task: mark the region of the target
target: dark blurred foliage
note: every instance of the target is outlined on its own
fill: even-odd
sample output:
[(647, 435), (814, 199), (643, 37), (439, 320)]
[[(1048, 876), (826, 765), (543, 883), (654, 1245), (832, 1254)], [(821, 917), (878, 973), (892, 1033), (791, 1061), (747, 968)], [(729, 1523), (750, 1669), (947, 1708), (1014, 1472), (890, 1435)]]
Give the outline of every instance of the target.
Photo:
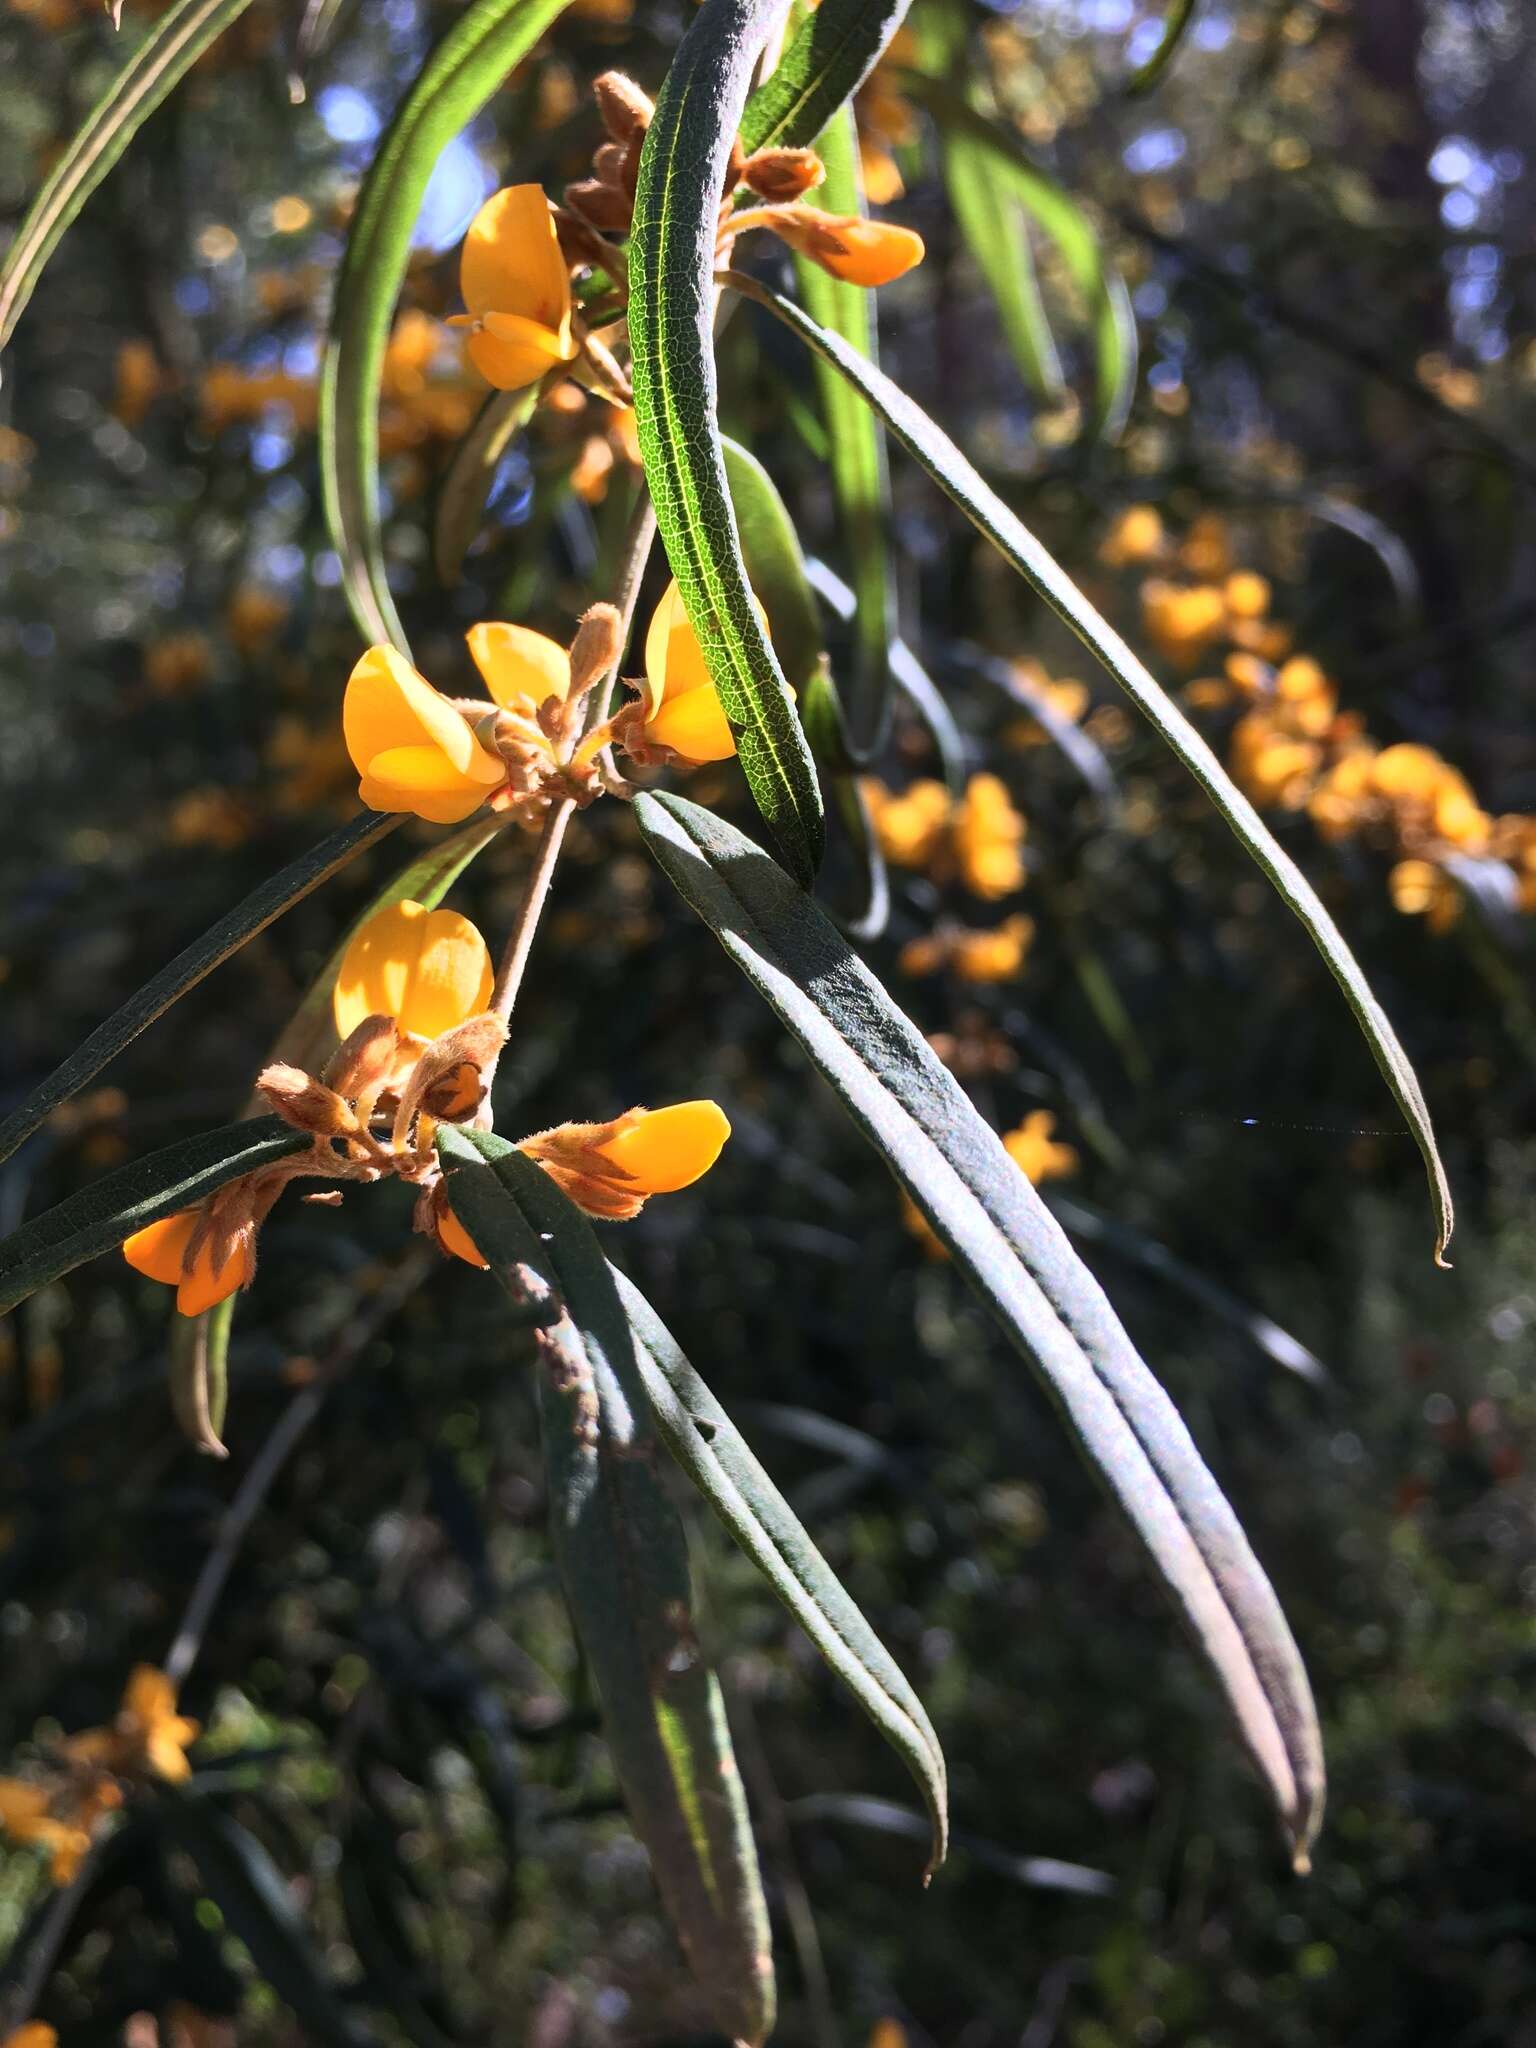
[[(1536, 2041), (1535, 1207), (1530, 920), (1471, 904), (1442, 931), (1392, 907), (1389, 850), (1322, 841), (1299, 810), (1277, 826), (1333, 906), (1421, 1069), (1462, 1207), (1453, 1273), (1434, 1271), (1420, 1166), (1324, 967), (1176, 766), (1125, 718), (1090, 714), (1113, 784), (1097, 795), (1056, 748), (1002, 745), (1020, 710), (959, 658), (958, 641), (1100, 682), (911, 470), (895, 469), (904, 630), (1029, 822), (1026, 971), (1001, 987), (902, 976), (898, 952), (933, 927), (941, 889), (906, 873), (874, 962), (924, 1026), (970, 1046), (976, 1099), (1001, 1130), (1048, 1106), (1081, 1165), (1049, 1190), (1237, 1507), (1292, 1619), (1324, 1711), (1333, 1794), (1312, 1877), (1294, 1880), (1212, 1692), (1039, 1394), (903, 1223), (893, 1187), (726, 959), (664, 892), (616, 803), (572, 839), (497, 1090), (504, 1131), (711, 1093), (737, 1133), (713, 1177), (606, 1237), (731, 1409), (924, 1696), (949, 1755), (959, 1847), (925, 1895), (904, 1775), (715, 1527), (688, 1511), (777, 1922), (786, 2043), (862, 2043), (883, 2017), (920, 2048)], [(437, 1264), (407, 1287), (408, 1197), (388, 1187), (331, 1212), (281, 1206), (235, 1329), (227, 1465), (197, 1456), (174, 1431), (164, 1390), (168, 1297), (111, 1259), (77, 1271), (0, 1325), (3, 1735), (23, 1764), (51, 1734), (109, 1720), (131, 1664), (163, 1661), (229, 1501), (297, 1400), (314, 1414), (239, 1547), (183, 1695), (207, 1727), (189, 1792), (141, 1802), (106, 1849), (38, 2010), (76, 2043), (169, 2041), (696, 2042), (688, 1990), (617, 1799), (550, 1566), (526, 1348), (481, 1275)], [(1175, 537), (1208, 514), (1376, 740), (1436, 748), (1496, 815), (1536, 812), (1534, 22), (1514, 0), (1209, 1), (1152, 97), (1121, 90), (1157, 27), (1131, 0), (1039, 0), (984, 25), (996, 73), (1042, 162), (1092, 205), (1135, 295), (1144, 373), (1123, 444), (1097, 450), (1024, 398), (915, 130), (895, 144), (929, 262), (884, 308), (886, 357), (1136, 638), (1137, 581), (1096, 559), (1117, 513), (1150, 502)], [(356, 645), (321, 529), (310, 413), (323, 310), (357, 173), (450, 6), (342, 7), (295, 87), (297, 11), (257, 5), (146, 129), (65, 243), (18, 332), (1, 394), (6, 1087), (16, 1097), (173, 951), (352, 805), (336, 710)], [(633, 472), (568, 488), (594, 418), (541, 417), (500, 471), (484, 538), (455, 589), (432, 571), (433, 495), (475, 400), (413, 382), (407, 334), (387, 437), (391, 564), (422, 668), (446, 690), (468, 686), (462, 630), (487, 615), (564, 633), (612, 565)], [(411, 826), (250, 944), (141, 1040), (0, 1177), (6, 1226), (123, 1159), (225, 1118), (337, 933), (425, 830)], [(409, 290), (418, 309), (452, 310), (456, 237), (496, 180), (576, 175), (593, 142), (584, 82), (613, 61), (656, 83), (685, 10), (579, 7), (445, 163)], [(90, 0), (13, 0), (0, 21), (0, 207), (15, 217), (117, 57)], [(769, 461), (812, 549), (841, 564), (820, 462), (794, 429), (814, 400), (804, 363), (743, 313), (725, 345), (725, 420)], [(0, 1930), (22, 1972), (54, 1895), (33, 1851), (0, 1862)], [(514, 909), (525, 852), (499, 841), (453, 897), (494, 939)], [(922, 728), (905, 723), (883, 773), (935, 773)], [(690, 786), (747, 822), (730, 768)], [(1045, 264), (1075, 374), (1071, 296)]]

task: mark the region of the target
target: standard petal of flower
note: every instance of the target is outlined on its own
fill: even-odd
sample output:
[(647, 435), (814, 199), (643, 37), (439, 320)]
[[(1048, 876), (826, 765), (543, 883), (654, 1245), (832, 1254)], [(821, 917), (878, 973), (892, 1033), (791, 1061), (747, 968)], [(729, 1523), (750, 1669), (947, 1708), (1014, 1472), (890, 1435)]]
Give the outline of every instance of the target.
[(506, 392), (526, 388), (553, 368), (574, 358), (576, 351), (567, 324), (550, 328), (523, 315), (492, 311), (481, 316), (468, 335), (467, 351), (476, 369), (492, 385)]
[(456, 770), (491, 782), (499, 778), (492, 758), (479, 746), (463, 717), (392, 648), (378, 645), (367, 650), (349, 676), (343, 707), (343, 733), (349, 756), (360, 774), (366, 773), (375, 757), (388, 750), (421, 746), (436, 748)]
[(445, 1207), (437, 1214), (436, 1229), (438, 1240), (444, 1249), (461, 1260), (482, 1269), (488, 1268), (488, 1262), (481, 1254), (468, 1233), (450, 1208)]
[(460, 283), (462, 297), (471, 315), (482, 317), (488, 313), (517, 314), (548, 329), (561, 329), (569, 319), (571, 302), (568, 264), (562, 254), (547, 198), (539, 184), (522, 184), (498, 190), (479, 210), (466, 236), (461, 256)]
[(186, 1211), (160, 1220), (147, 1226), (126, 1239), (122, 1247), (124, 1257), (135, 1270), (162, 1284), (178, 1286), (182, 1278), (182, 1258), (198, 1221), (196, 1211)]
[(693, 1183), (713, 1166), (732, 1130), (723, 1110), (710, 1099), (686, 1102), (646, 1113), (641, 1120), (598, 1149), (600, 1155), (622, 1169), (648, 1195), (677, 1191)]
[(430, 911), (409, 899), (379, 913), (364, 926), (347, 948), (334, 992), (333, 1009), (338, 1034), (345, 1039), (367, 1015), (382, 1014), (394, 1017), (402, 1030), (432, 1040), (486, 1008), (495, 981), (489, 952), (477, 928), (459, 913), (444, 909)]
[(551, 695), (564, 700), (570, 685), (570, 663), (567, 651), (547, 636), (511, 623), (484, 622), (472, 627), (466, 637), (470, 652), (493, 700), (504, 709), (531, 714)]
[(360, 777), (360, 794), (363, 802), (373, 809), (408, 812), (435, 823), (453, 823), (469, 817), (485, 800), (490, 791), (486, 781), (460, 773), (434, 748), (414, 746), (388, 749), (375, 756)]
[(645, 659), (648, 713), (654, 715), (662, 702), (710, 685), (710, 676), (703, 652), (686, 612), (676, 579), (669, 583), (650, 622), (645, 643)]

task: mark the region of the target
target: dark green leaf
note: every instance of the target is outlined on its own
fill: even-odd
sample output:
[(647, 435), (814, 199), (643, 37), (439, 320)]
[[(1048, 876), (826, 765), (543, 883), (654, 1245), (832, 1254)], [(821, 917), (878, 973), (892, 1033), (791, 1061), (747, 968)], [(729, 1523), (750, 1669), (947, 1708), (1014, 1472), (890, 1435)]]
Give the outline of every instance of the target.
[(755, 281), (739, 277), (737, 288), (774, 312), (859, 390), (902, 444), (969, 519), (1094, 654), (1182, 762), (1302, 924), (1337, 981), (1419, 1147), (1425, 1165), (1436, 1222), (1435, 1261), (1442, 1264), (1454, 1224), (1453, 1204), (1427, 1108), (1414, 1069), (1356, 960), (1312, 886), (1232, 780), (1206, 742), (1131, 650), (1043, 547), (987, 485), (952, 441), (910, 398), (834, 334), (818, 328), (800, 308)]
[(668, 69), (644, 144), (629, 252), (631, 294), (629, 316), (636, 417), (645, 470), (668, 560), (736, 740), (742, 770), (755, 800), (797, 880), (810, 887), (824, 847), (821, 801), (813, 763), (779, 664), (753, 606), (727, 483), (719, 429), (712, 328), (718, 202), (752, 67), (783, 0), (704, 0)]
[(1271, 1587), (1173, 1406), (1134, 1350), (1106, 1299), (1027, 1180), (928, 1045), (828, 922), (763, 852), (724, 822), (683, 799), (646, 794), (635, 804), (640, 829), (657, 861), (804, 1048), (949, 1250), (1004, 1334), (1035, 1365), (1090, 1463), (1127, 1514), (1224, 1689), (1244, 1738), (1269, 1785), (1300, 1862), (1319, 1823), (1324, 1787), (1320, 1739), (1305, 1672)]
[(569, 0), (473, 0), (432, 54), (386, 131), (358, 196), (338, 284), (319, 390), (319, 447), (327, 523), (342, 566), (344, 591), (360, 633), (370, 642), (388, 642), (409, 653), (387, 584), (379, 512), (379, 389), (390, 327), (425, 189), (442, 150), (481, 110)]
[(1195, 15), (1197, 0), (1171, 0), (1158, 43), (1147, 60), (1127, 81), (1126, 90), (1129, 95), (1141, 95), (1151, 91), (1160, 81), (1179, 49)]
[(85, 1086), (143, 1030), (260, 931), (402, 821), (398, 816), (366, 812), (257, 887), (246, 899), (178, 955), (104, 1022), (0, 1126), (0, 1161), (9, 1156), (61, 1104)]
[(788, 43), (770, 77), (748, 100), (741, 122), (742, 145), (750, 153), (767, 146), (792, 147), (812, 145), (827, 124), (864, 81), (904, 19), (911, 0), (823, 0), (821, 5), (808, 13)]
[(152, 27), (94, 107), (54, 167), (12, 241), (0, 271), (0, 349), (8, 342), (43, 270), (74, 218), (126, 149), (139, 127), (167, 96), (214, 39), (244, 11), (250, 0), (179, 0)]
[(633, 1331), (639, 1367), (654, 1419), (675, 1458), (829, 1664), (908, 1765), (927, 1802), (931, 1823), (930, 1872), (944, 1859), (947, 1831), (947, 1784), (942, 1750), (920, 1701), (773, 1482), (644, 1296), (620, 1271), (613, 1269), (619, 1296)]
[(772, 2027), (774, 1995), (768, 1926), (750, 1828), (717, 1682), (697, 1640), (683, 1529), (657, 1477), (649, 1408), (629, 1324), (591, 1227), (539, 1166), (497, 1135), (443, 1128), (440, 1139), (454, 1211), (516, 1303), (543, 1303), (547, 1319), (538, 1336), (538, 1390), (551, 1495), (553, 1540), (577, 1628), (596, 1680), (615, 1766), (637, 1834), (650, 1854), (659, 1889), (717, 2027), (734, 2041), (760, 2043)]
[(461, 580), (463, 562), (477, 534), (495, 474), (511, 438), (531, 415), (541, 387), (536, 385), (520, 391), (491, 393), (456, 451), (438, 497), (434, 528), (434, 558), (440, 580), (451, 588)]
[(229, 1181), (305, 1149), (311, 1141), (276, 1118), (266, 1117), (223, 1127), (180, 1142), (100, 1178), (0, 1241), (0, 1312), (87, 1260), (111, 1249), (153, 1221), (192, 1207)]

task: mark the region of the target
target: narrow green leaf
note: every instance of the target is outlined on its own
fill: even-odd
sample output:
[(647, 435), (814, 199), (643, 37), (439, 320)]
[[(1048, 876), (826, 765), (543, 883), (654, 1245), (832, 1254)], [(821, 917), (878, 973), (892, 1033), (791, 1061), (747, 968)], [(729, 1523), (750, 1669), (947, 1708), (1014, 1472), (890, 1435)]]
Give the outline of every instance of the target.
[(823, 848), (821, 801), (811, 756), (776, 656), (754, 610), (729, 494), (720, 439), (712, 329), (717, 208), (752, 66), (783, 0), (704, 0), (666, 74), (643, 150), (629, 254), (631, 293), (629, 316), (636, 417), (645, 471), (668, 560), (728, 719), (748, 786), (791, 870), (805, 887), (813, 881)]
[(128, 1236), (161, 1218), (192, 1207), (226, 1183), (305, 1149), (311, 1141), (273, 1116), (243, 1121), (186, 1139), (102, 1177), (0, 1241), (0, 1313), (85, 1261), (121, 1244)]
[(0, 269), (0, 349), (8, 342), (45, 266), (71, 223), (126, 149), (139, 127), (167, 96), (214, 39), (244, 11), (250, 0), (179, 0), (154, 25), (95, 105), (55, 166), (16, 233)]
[(941, 1748), (920, 1700), (770, 1478), (645, 1297), (621, 1271), (611, 1269), (634, 1336), (638, 1365), (656, 1424), (675, 1458), (830, 1666), (906, 1762), (927, 1803), (932, 1829), (929, 1875), (944, 1860), (947, 1838), (947, 1778)]
[(889, 918), (890, 896), (886, 863), (848, 741), (843, 709), (829, 669), (824, 667), (813, 676), (803, 696), (802, 717), (810, 744), (829, 786), (834, 813), (855, 865), (857, 888), (855, 908), (845, 911), (833, 903), (844, 929), (864, 943), (882, 935)]
[(1224, 1689), (1241, 1732), (1270, 1787), (1300, 1863), (1319, 1823), (1324, 1790), (1321, 1744), (1306, 1675), (1272, 1588), (1170, 1401), (1137, 1354), (1102, 1293), (1029, 1183), (932, 1050), (829, 923), (763, 852), (724, 822), (683, 799), (646, 794), (636, 804), (637, 821), (655, 859), (797, 1039), (948, 1248), (1008, 1340), (1035, 1365), (1090, 1463), (1127, 1514)]
[(804, 692), (824, 661), (822, 626), (791, 517), (770, 475), (754, 455), (733, 440), (721, 440), (726, 474), (749, 583), (768, 615), (771, 639), (788, 683), (798, 692)]
[[(1005, 339), (1027, 387), (1044, 402), (1058, 403), (1066, 393), (1061, 366), (1040, 294), (1032, 254), (1017, 202), (994, 173), (988, 153), (963, 129), (940, 128), (940, 158), (946, 189), (961, 234), (996, 303)], [(958, 4), (926, 7), (919, 16), (921, 62), (925, 73), (957, 81), (965, 78), (970, 12)]]
[(0, 1161), (7, 1157), (46, 1120), (53, 1110), (80, 1090), (147, 1027), (245, 943), (401, 822), (400, 816), (365, 812), (258, 886), (250, 895), (172, 960), (84, 1041), (0, 1126)]
[[(854, 669), (845, 707), (849, 744), (856, 760), (866, 761), (882, 744), (890, 716), (889, 650), (897, 626), (888, 529), (889, 487), (884, 436), (876, 420), (834, 373), (818, 364), (815, 372), (821, 409), (829, 432), (829, 470), (837, 528), (843, 540), (854, 593)], [(873, 362), (879, 358), (875, 293), (835, 278), (812, 261), (795, 258), (798, 289), (812, 316)], [(853, 114), (846, 108), (822, 131), (817, 144), (828, 171), (824, 182), (807, 200), (837, 214), (865, 213)]]
[(1137, 96), (1147, 94), (1158, 84), (1177, 53), (1194, 18), (1197, 0), (1171, 0), (1159, 41), (1146, 61), (1127, 80), (1125, 88), (1128, 95)]
[(227, 1407), (227, 1373), (228, 1347), (236, 1296), (229, 1296), (209, 1310), (194, 1316), (175, 1315), (168, 1342), (170, 1404), (177, 1423), (194, 1447), (219, 1459), (229, 1455), (221, 1436)]
[(825, 0), (808, 14), (790, 39), (770, 77), (749, 98), (740, 123), (743, 145), (749, 154), (765, 146), (801, 147), (813, 144), (827, 124), (864, 81), (904, 19), (911, 0)]
[(920, 74), (904, 73), (902, 83), (930, 109), (947, 143), (961, 140), (990, 163), (1005, 186), (1057, 248), (1067, 272), (1088, 306), (1095, 356), (1094, 427), (1102, 438), (1114, 440), (1123, 428), (1135, 388), (1138, 354), (1136, 322), (1122, 277), (1106, 260), (1098, 236), (1083, 209), (1027, 155), (1021, 139), (1009, 128), (976, 111), (946, 83)]
[(1314, 889), (1230, 778), (1214, 753), (1120, 636), (1107, 623), (1045, 549), (986, 484), (946, 434), (897, 387), (835, 335), (818, 328), (799, 307), (749, 278), (732, 278), (738, 289), (772, 311), (859, 390), (902, 444), (966, 516), (1097, 657), (1196, 780), (1310, 936), (1342, 990), (1423, 1157), (1436, 1221), (1435, 1261), (1442, 1265), (1454, 1222), (1453, 1203), (1427, 1108), (1414, 1069), (1361, 969)]
[(347, 949), (361, 928), (382, 911), (404, 900), (415, 900), (428, 909), (436, 908), (468, 865), (505, 829), (505, 818), (495, 815), (473, 821), (461, 830), (427, 847), (401, 868), (377, 892), (338, 941), (271, 1050), (268, 1062), (285, 1062), (314, 1072), (336, 1044), (332, 1018), (332, 992)]
[(577, 1628), (596, 1680), (614, 1764), (638, 1836), (650, 1854), (659, 1889), (716, 2027), (735, 2042), (760, 2043), (772, 2028), (774, 1996), (770, 1938), (751, 1832), (717, 1681), (697, 1641), (683, 1530), (656, 1474), (651, 1418), (628, 1319), (590, 1225), (536, 1164), (496, 1134), (443, 1128), (440, 1139), (454, 1211), (516, 1303), (543, 1303), (537, 1382), (550, 1486), (554, 1545)]
[(457, 450), (439, 492), (434, 523), (434, 560), (440, 580), (450, 588), (461, 581), (463, 563), (477, 535), (498, 466), (513, 436), (531, 416), (540, 387), (535, 385), (520, 391), (491, 393)]
[(391, 322), (410, 254), (412, 235), (428, 181), (444, 147), (475, 118), (548, 26), (560, 15), (569, 0), (474, 0), (433, 52), (387, 129), (358, 196), (338, 283), (320, 384), (318, 421), (321, 475), (328, 528), (342, 566), (344, 591), (360, 633), (370, 642), (389, 642), (409, 652), (388, 587), (383, 558), (379, 503), (379, 387)]

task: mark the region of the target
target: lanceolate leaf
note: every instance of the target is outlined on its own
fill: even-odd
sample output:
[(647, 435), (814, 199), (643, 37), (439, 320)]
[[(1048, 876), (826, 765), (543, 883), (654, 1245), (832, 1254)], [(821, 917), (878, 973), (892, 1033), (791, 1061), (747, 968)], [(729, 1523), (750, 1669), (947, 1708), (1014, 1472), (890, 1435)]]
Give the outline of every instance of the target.
[(121, 1244), (130, 1235), (158, 1219), (192, 1207), (226, 1183), (305, 1149), (311, 1141), (274, 1117), (265, 1117), (227, 1126), (187, 1139), (102, 1177), (0, 1241), (0, 1313), (85, 1261)]
[(434, 523), (434, 559), (440, 579), (451, 587), (460, 581), (464, 560), (477, 535), (498, 466), (513, 435), (526, 423), (536, 404), (540, 387), (535, 385), (520, 391), (491, 393), (458, 448), (439, 492)]
[(399, 816), (367, 811), (260, 885), (245, 900), (185, 949), (104, 1022), (0, 1126), (0, 1161), (7, 1157), (44, 1122), (53, 1110), (84, 1087), (143, 1030), (260, 931), (402, 821)]
[(806, 887), (813, 881), (824, 843), (821, 804), (812, 760), (779, 664), (752, 605), (721, 452), (712, 332), (715, 245), (719, 200), (753, 62), (784, 0), (705, 0), (668, 68), (642, 155), (629, 256), (631, 292), (629, 319), (636, 415), (644, 465), (669, 563), (732, 728), (747, 783), (794, 875)]
[(1132, 1522), (1226, 1692), (1241, 1731), (1269, 1784), (1300, 1862), (1319, 1823), (1324, 1787), (1320, 1739), (1305, 1673), (1271, 1587), (1172, 1405), (1135, 1351), (1099, 1288), (1029, 1183), (930, 1048), (829, 923), (760, 849), (710, 813), (682, 799), (645, 794), (636, 805), (638, 823), (656, 860), (802, 1045), (950, 1251), (1008, 1340), (1034, 1364), (1090, 1462)]
[(1127, 81), (1126, 92), (1137, 96), (1151, 91), (1159, 82), (1176, 54), (1195, 16), (1197, 0), (1171, 0), (1158, 43), (1147, 60)]
[(794, 525), (771, 476), (754, 455), (727, 437), (722, 442), (728, 486), (741, 540), (743, 559), (751, 586), (768, 615), (772, 641), (789, 684), (802, 694), (823, 662), (823, 634)]
[(1079, 205), (1027, 155), (1021, 141), (1009, 128), (978, 113), (949, 87), (933, 79), (906, 73), (903, 83), (927, 104), (947, 142), (963, 141), (980, 166), (983, 161), (1057, 248), (1068, 273), (1087, 304), (1093, 336), (1095, 363), (1094, 425), (1103, 438), (1114, 439), (1123, 426), (1135, 388), (1138, 352), (1135, 320), (1123, 280), (1105, 258), (1097, 234)]
[(675, 1458), (835, 1672), (905, 1760), (924, 1796), (932, 1822), (930, 1873), (944, 1857), (947, 1837), (947, 1775), (939, 1743), (920, 1701), (791, 1509), (645, 1297), (623, 1274), (613, 1269), (620, 1300), (630, 1320), (639, 1368), (656, 1424)]
[[(856, 760), (868, 759), (883, 741), (890, 713), (890, 646), (895, 633), (895, 600), (891, 581), (888, 524), (889, 490), (884, 437), (876, 420), (833, 372), (817, 364), (818, 393), (829, 436), (829, 469), (839, 532), (843, 539), (854, 592), (854, 671), (846, 699), (848, 741)], [(878, 357), (875, 293), (832, 277), (816, 263), (796, 257), (798, 291), (815, 318), (872, 361)], [(828, 170), (824, 183), (808, 199), (835, 213), (860, 214), (865, 212), (852, 111), (846, 108), (828, 124), (817, 144)]]
[(766, 146), (804, 146), (814, 143), (826, 125), (859, 87), (901, 24), (911, 0), (826, 0), (809, 14), (790, 40), (771, 76), (749, 99), (741, 121), (742, 142), (749, 153)]
[(1437, 1224), (1436, 1259), (1440, 1264), (1454, 1224), (1453, 1204), (1427, 1108), (1411, 1063), (1361, 969), (1314, 889), (1225, 771), (1214, 753), (1128, 646), (1081, 593), (1054, 559), (988, 486), (945, 433), (894, 384), (835, 335), (817, 327), (799, 307), (749, 278), (734, 278), (737, 288), (776, 314), (859, 390), (910, 454), (1094, 654), (1184, 764), (1307, 931), (1340, 986), (1423, 1156)]
[(627, 1318), (590, 1225), (538, 1166), (497, 1135), (443, 1128), (441, 1139), (453, 1209), (516, 1303), (545, 1305), (538, 1337), (538, 1390), (550, 1487), (553, 1540), (576, 1626), (596, 1678), (613, 1760), (637, 1833), (650, 1855), (663, 1900), (707, 1999), (712, 2024), (734, 2042), (760, 2043), (772, 2027), (774, 1996), (769, 1932), (751, 1833), (718, 1686), (695, 1633), (684, 1534), (658, 1478), (648, 1405)]
[(0, 349), (9, 340), (47, 262), (74, 218), (120, 157), (142, 123), (159, 106), (211, 42), (244, 11), (250, 0), (180, 0), (156, 22), (98, 102), (55, 166), (13, 239), (0, 270)]
[(319, 392), (319, 447), (327, 523), (342, 566), (344, 590), (359, 630), (369, 642), (390, 642), (408, 652), (390, 593), (383, 561), (379, 506), (379, 386), (389, 332), (425, 188), (443, 148), (475, 117), (569, 0), (475, 0), (440, 43), (391, 122), (359, 194), (338, 284)]

